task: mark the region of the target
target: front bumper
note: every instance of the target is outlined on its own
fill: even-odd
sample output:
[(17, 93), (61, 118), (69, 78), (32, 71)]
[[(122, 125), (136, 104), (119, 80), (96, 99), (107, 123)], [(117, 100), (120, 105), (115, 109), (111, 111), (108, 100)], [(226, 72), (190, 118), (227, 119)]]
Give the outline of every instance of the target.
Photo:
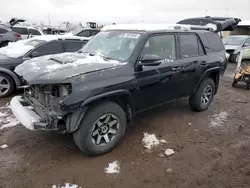
[(33, 110), (32, 111), (32, 107), (28, 105), (25, 102), (20, 95), (15, 97), (13, 97), (10, 103), (11, 109), (16, 118), (20, 121), (20, 123), (26, 127), (28, 129), (33, 130), (37, 127), (35, 126), (45, 127), (49, 124), (45, 123), (44, 124), (41, 120), (43, 119)]

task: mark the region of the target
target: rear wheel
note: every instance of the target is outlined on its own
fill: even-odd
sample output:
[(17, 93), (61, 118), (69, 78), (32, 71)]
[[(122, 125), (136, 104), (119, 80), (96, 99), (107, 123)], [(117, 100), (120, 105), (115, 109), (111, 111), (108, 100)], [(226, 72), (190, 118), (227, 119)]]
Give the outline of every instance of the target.
[(203, 111), (207, 109), (210, 105), (213, 99), (215, 91), (215, 85), (214, 81), (210, 78), (205, 78), (207, 79), (204, 79), (196, 91), (191, 95), (189, 99), (189, 103), (192, 109), (198, 111)]
[(126, 127), (126, 117), (125, 113), (121, 107), (117, 104), (113, 102), (105, 102), (98, 105), (96, 105), (90, 108), (86, 115), (84, 116), (78, 129), (75, 133), (73, 133), (74, 140), (77, 146), (84, 152), (88, 155), (93, 156), (101, 155), (110, 151), (117, 145), (124, 134)]
[(0, 98), (2, 98), (8, 96), (13, 92), (15, 88), (15, 84), (12, 78), (8, 75), (4, 73), (0, 73)]
[(232, 85), (232, 87), (235, 87), (237, 85), (238, 81), (234, 79)]

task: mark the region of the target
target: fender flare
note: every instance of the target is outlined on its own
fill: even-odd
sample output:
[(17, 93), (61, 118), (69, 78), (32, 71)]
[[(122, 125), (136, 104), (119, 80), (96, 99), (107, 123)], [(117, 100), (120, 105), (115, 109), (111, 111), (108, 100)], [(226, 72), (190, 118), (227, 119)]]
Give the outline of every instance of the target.
[(74, 112), (67, 117), (66, 120), (66, 128), (68, 133), (72, 133), (76, 131), (79, 127), (82, 119), (85, 115), (89, 107), (88, 105), (93, 102), (103, 98), (117, 96), (121, 95), (125, 95), (129, 97), (129, 101), (128, 102), (132, 109), (134, 107), (130, 105), (132, 104), (131, 93), (127, 90), (114, 90), (116, 91), (112, 91), (108, 92), (93, 96), (89, 98), (82, 102), (80, 109), (82, 110)]
[(10, 76), (11, 76), (12, 80), (13, 79), (17, 89), (20, 85), (20, 81), (17, 75), (8, 69), (2, 68), (0, 66), (0, 72), (7, 74)]
[[(211, 68), (205, 71), (201, 77), (193, 92), (191, 93), (194, 93), (198, 88), (201, 83), (209, 74), (217, 72), (218, 74), (218, 78), (219, 80), (220, 72), (220, 67), (213, 67), (215, 68)], [(218, 83), (215, 83), (216, 87), (216, 91), (217, 93)]]
[(126, 95), (129, 96), (129, 103), (131, 103), (131, 95), (129, 91), (124, 89), (120, 90), (118, 90), (107, 92), (102, 94), (96, 95), (85, 100), (81, 105), (81, 107), (85, 107), (86, 106), (92, 102), (93, 102), (99, 99), (107, 97), (122, 95)]

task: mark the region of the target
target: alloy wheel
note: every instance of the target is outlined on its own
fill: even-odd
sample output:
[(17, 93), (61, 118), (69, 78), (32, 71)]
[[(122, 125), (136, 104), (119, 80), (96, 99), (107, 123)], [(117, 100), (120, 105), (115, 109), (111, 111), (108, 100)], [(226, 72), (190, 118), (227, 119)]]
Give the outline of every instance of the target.
[(97, 145), (99, 146), (103, 146), (108, 144), (109, 143), (114, 139), (118, 132), (120, 123), (118, 117), (113, 114), (106, 114), (102, 116), (94, 123), (92, 131), (92, 142)]
[(10, 83), (9, 82), (5, 77), (1, 76), (0, 77), (0, 96), (3, 95), (4, 95), (9, 91), (10, 87)]
[(210, 101), (212, 97), (213, 91), (211, 86), (209, 85), (205, 87), (202, 94), (201, 101), (202, 104), (207, 105)]

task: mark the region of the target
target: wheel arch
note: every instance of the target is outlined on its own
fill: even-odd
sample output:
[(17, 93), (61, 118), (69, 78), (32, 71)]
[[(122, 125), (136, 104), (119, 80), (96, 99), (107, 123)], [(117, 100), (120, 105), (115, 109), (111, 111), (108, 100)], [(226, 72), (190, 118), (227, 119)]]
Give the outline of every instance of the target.
[(71, 133), (76, 131), (79, 127), (81, 120), (85, 115), (89, 108), (94, 105), (99, 104), (106, 101), (111, 101), (116, 103), (121, 106), (124, 111), (126, 115), (127, 123), (130, 124), (132, 123), (132, 116), (134, 109), (133, 103), (132, 102), (132, 98), (130, 92), (127, 90), (118, 90), (114, 91), (108, 92), (91, 97), (82, 102), (81, 107), (81, 111), (77, 111), (73, 113), (66, 118), (66, 127), (67, 131)]
[(220, 68), (214, 67), (216, 68), (212, 68), (203, 73), (203, 74), (197, 85), (194, 90), (193, 93), (197, 90), (199, 86), (206, 77), (207, 79), (207, 77), (212, 79), (214, 81), (215, 85), (215, 94), (217, 93), (219, 84), (220, 72)]
[(4, 68), (0, 68), (0, 73), (2, 73), (6, 74), (12, 78), (15, 84), (15, 88), (19, 87), (20, 85), (20, 81), (16, 74), (9, 70)]

